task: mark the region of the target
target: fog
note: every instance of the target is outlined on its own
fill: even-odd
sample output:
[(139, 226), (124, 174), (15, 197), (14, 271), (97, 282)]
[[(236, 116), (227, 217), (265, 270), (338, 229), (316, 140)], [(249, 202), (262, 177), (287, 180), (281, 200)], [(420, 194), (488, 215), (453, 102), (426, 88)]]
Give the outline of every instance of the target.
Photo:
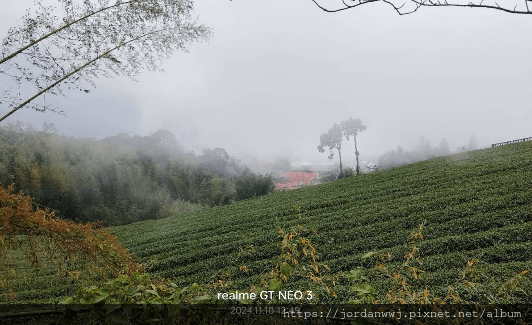
[[(442, 8), (424, 8), (413, 15), (399, 16), (388, 4), (376, 3), (333, 14), (323, 12), (309, 0), (259, 2), (219, 0), (195, 2), (195, 11), (200, 21), (215, 30), (210, 42), (189, 45), (189, 53), (178, 53), (164, 63), (165, 73), (143, 72), (137, 83), (122, 77), (96, 80), (97, 88), (88, 93), (72, 92), (65, 98), (50, 99), (68, 116), (21, 109), (5, 121), (32, 123), (39, 127), (45, 122), (52, 123), (65, 135), (100, 139), (120, 133), (145, 136), (162, 128), (171, 131), (185, 148), (200, 153), (203, 148), (224, 148), (230, 155), (257, 166), (280, 159), (320, 164), (337, 163), (337, 155), (332, 162), (327, 159), (328, 153), (318, 153), (319, 136), (333, 125), (351, 117), (360, 119), (368, 128), (357, 137), (361, 161), (376, 162), (380, 156), (399, 147), (412, 151), (423, 137), (434, 146), (445, 138), (451, 150), (466, 145), (474, 135), (479, 149), (494, 143), (532, 136), (528, 103), (532, 62), (528, 56), (532, 46), (526, 39), (532, 27), (532, 17), (480, 9)], [(3, 1), (0, 10), (0, 34), (2, 38), (32, 4), (31, 0)], [(345, 141), (342, 154), (344, 166), (354, 166), (354, 144)], [(6, 114), (5, 108), (0, 106), (0, 115)], [(4, 79), (0, 88), (8, 87)]]
[[(147, 136), (130, 136), (122, 133), (99, 140), (92, 138), (76, 138), (59, 135), (53, 124), (47, 124), (40, 130), (29, 124), (25, 125), (17, 122), (0, 126), (0, 185), (12, 185), (15, 192), (23, 191), (26, 195), (30, 195), (37, 204), (53, 209), (58, 216), (78, 222), (102, 222), (109, 225), (116, 225), (150, 219), (162, 218), (181, 213), (187, 213), (205, 208), (223, 205), (272, 192), (275, 187), (271, 175), (257, 175), (231, 156), (222, 148), (204, 148), (200, 154), (185, 151), (170, 131), (159, 130)], [(282, 171), (282, 166), (276, 166), (275, 170)]]

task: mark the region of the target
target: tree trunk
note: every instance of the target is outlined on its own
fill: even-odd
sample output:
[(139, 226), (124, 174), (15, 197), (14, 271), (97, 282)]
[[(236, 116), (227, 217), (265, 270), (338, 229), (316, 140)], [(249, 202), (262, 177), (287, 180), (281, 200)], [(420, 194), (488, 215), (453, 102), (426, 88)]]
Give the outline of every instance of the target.
[(340, 173), (343, 177), (342, 161), (341, 160), (341, 151), (342, 150), (338, 149), (339, 154), (340, 166)]
[(356, 158), (356, 174), (359, 175), (359, 153), (357, 147), (356, 135), (354, 135), (355, 150)]

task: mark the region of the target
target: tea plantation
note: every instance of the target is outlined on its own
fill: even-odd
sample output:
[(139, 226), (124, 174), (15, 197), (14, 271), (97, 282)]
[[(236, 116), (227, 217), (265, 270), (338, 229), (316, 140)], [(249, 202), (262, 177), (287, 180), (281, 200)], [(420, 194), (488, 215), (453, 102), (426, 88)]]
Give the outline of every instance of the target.
[[(281, 192), (191, 214), (136, 223), (111, 229), (123, 244), (147, 266), (147, 271), (171, 279), (178, 285), (211, 284), (220, 292), (244, 291), (260, 284), (266, 273), (278, 270), (282, 239), (305, 238), (299, 244), (301, 260), (312, 249), (316, 249), (315, 271), (302, 270), (297, 277), (286, 271), (282, 290), (318, 290), (320, 301), (344, 302), (369, 294), (379, 301), (392, 301), (388, 294), (394, 287), (403, 293), (428, 292), (434, 297), (459, 297), (465, 301), (532, 303), (532, 293), (529, 272), (532, 268), (532, 141), (437, 158), (384, 171), (378, 171), (329, 183), (286, 192)], [(362, 293), (352, 286), (361, 277), (349, 279), (349, 271), (363, 266), (371, 290)], [(376, 253), (363, 262), (361, 257), (368, 252)], [(422, 233), (411, 233), (422, 225)], [(409, 244), (407, 240), (409, 236), (417, 242)], [(292, 267), (304, 266), (294, 261)], [(398, 284), (397, 279), (409, 280)]]
[[(439, 302), (532, 303), (532, 141), (437, 158), (389, 170), (374, 172), (329, 183), (251, 199), (194, 213), (111, 228), (111, 232), (143, 263), (149, 273), (170, 279), (180, 287), (189, 287), (194, 283), (199, 283), (209, 302), (218, 302), (218, 293), (298, 290), (313, 291), (313, 302)], [(43, 259), (37, 273), (25, 272), (31, 261), (13, 258), (14, 268), (8, 276), (15, 285), (11, 290), (0, 290), (1, 302), (36, 303), (58, 302), (75, 293), (79, 285), (73, 280), (86, 275), (84, 271), (66, 277)]]

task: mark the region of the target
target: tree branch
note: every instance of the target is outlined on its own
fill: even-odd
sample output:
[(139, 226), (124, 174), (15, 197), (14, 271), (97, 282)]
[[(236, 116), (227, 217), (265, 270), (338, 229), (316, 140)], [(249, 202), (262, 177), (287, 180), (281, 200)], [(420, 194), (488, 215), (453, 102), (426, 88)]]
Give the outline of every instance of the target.
[(0, 122), (2, 121), (15, 112), (32, 101), (33, 100), (54, 87), (60, 83), (74, 74), (80, 71), (91, 64), (102, 58), (106, 57), (113, 51), (130, 43), (138, 40), (142, 38), (156, 33), (164, 31), (165, 30), (159, 30), (144, 34), (137, 37), (126, 42), (124, 42), (100, 55), (75, 69), (71, 72), (61, 78), (47, 87), (40, 91), (36, 94), (24, 102), (13, 109), (1, 118), (0, 117)]
[(84, 16), (65, 25), (60, 28), (53, 31), (43, 36), (37, 40), (32, 42), (26, 46), (16, 51), (4, 58), (0, 60), (0, 64), (1, 64), (13, 58), (20, 53), (36, 44), (53, 35), (56, 34), (72, 25), (88, 18), (96, 14), (109, 9), (125, 4), (141, 1), (146, 1), (144, 0), (131, 0), (124, 2), (118, 2), (111, 6), (102, 8), (94, 12)]
[(527, 2), (532, 0), (525, 0), (526, 11), (517, 10), (517, 5), (512, 9), (505, 8), (498, 5), (498, 3), (494, 3), (497, 5), (487, 5), (483, 4), (483, 0), (479, 4), (475, 4), (471, 2), (467, 4), (451, 4), (444, 0), (446, 2), (443, 4), (438, 2), (438, 3), (429, 0), (429, 2), (425, 1), (413, 0), (409, 0), (416, 4), (416, 8), (408, 12), (401, 12), (400, 10), (404, 5), (404, 4), (398, 7), (394, 5), (391, 1), (387, 0), (371, 0), (363, 2), (361, 1), (353, 5), (346, 4), (344, 0), (342, 0), (344, 7), (336, 9), (328, 9), (319, 4), (316, 0), (312, 0), (316, 5), (320, 9), (326, 12), (330, 13), (339, 12), (345, 10), (351, 9), (366, 3), (381, 1), (389, 4), (396, 10), (399, 15), (404, 15), (413, 13), (417, 11), (421, 6), (428, 7), (441, 7), (445, 6), (450, 7), (483, 8), (490, 9), (494, 9), (510, 13), (517, 14), (532, 14), (530, 10)]
[(347, 5), (346, 3), (346, 7), (331, 10), (324, 7), (318, 4), (316, 0), (312, 0), (316, 5), (317, 6), (324, 11), (329, 13), (338, 12), (356, 7), (368, 3), (380, 1), (381, 0), (370, 0), (362, 2), (362, 1), (353, 5)]
[[(528, 11), (521, 11), (513, 10), (501, 7), (497, 4), (497, 6), (478, 4), (468, 3), (470, 4), (453, 4), (447, 3), (443, 5), (440, 6), (457, 7), (479, 8), (494, 9), (499, 10), (510, 13), (519, 14), (532, 14), (532, 12), (527, 10)], [(423, 4), (415, 0), (412, 0), (412, 1), (421, 5), (424, 6), (430, 7), (432, 5), (429, 5)]]

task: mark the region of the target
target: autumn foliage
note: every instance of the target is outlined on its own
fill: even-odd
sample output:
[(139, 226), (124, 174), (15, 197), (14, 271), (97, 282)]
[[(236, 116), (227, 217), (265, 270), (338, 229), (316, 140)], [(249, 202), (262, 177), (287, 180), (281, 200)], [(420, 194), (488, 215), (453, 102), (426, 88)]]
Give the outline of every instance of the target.
[(13, 191), (14, 185), (5, 188), (0, 185), (0, 268), (5, 273), (1, 282), (0, 287), (4, 289), (10, 285), (14, 285), (18, 281), (9, 281), (9, 269), (13, 275), (14, 269), (22, 265), (19, 260), (22, 255), (25, 260), (29, 260), (30, 269), (24, 271), (29, 276), (35, 269), (52, 267), (58, 269), (51, 271), (68, 276), (72, 276), (77, 280), (98, 278), (102, 280), (112, 277), (125, 270), (133, 271), (139, 268), (139, 264), (133, 262), (126, 249), (104, 228), (99, 228), (96, 223), (79, 224), (72, 221), (61, 219), (55, 216), (53, 211), (37, 207), (29, 196), (25, 196), (22, 192), (17, 194)]

